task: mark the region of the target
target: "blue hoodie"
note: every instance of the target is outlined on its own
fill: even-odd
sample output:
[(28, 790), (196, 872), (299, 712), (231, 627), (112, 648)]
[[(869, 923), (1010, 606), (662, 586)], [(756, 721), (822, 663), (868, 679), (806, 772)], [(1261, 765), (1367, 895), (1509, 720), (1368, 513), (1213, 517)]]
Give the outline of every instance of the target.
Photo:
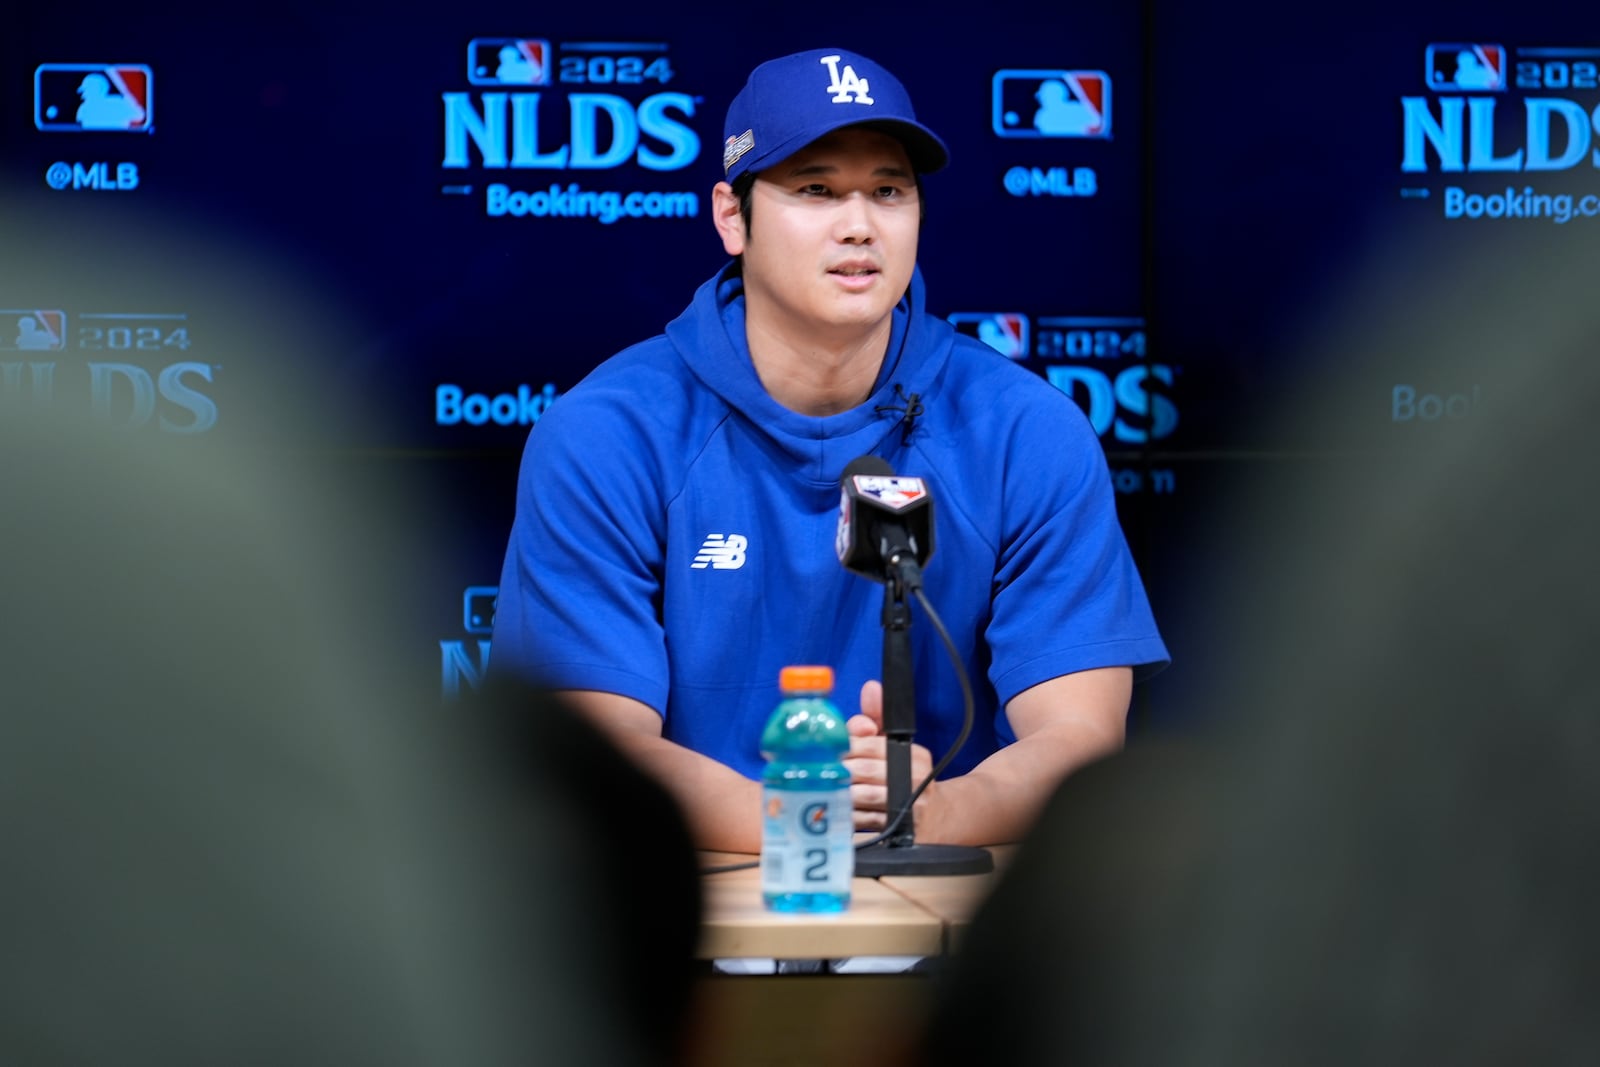
[[(962, 773), (1014, 737), (1002, 709), (1015, 694), (1060, 674), (1128, 664), (1142, 677), (1168, 660), (1119, 525), (1104, 455), (1086, 418), (1064, 393), (924, 311), (920, 272), (898, 309), (875, 393), (858, 408), (821, 418), (781, 407), (761, 385), (745, 345), (742, 279), (732, 264), (701, 286), (689, 308), (658, 335), (603, 362), (544, 415), (528, 438), (497, 606), (491, 667), (555, 687), (607, 691), (635, 698), (663, 714), (663, 735), (755, 778), (760, 774), (759, 736), (779, 698), (778, 671), (788, 664), (826, 664), (836, 670), (836, 703), (853, 714), (862, 682), (881, 675), (883, 586), (843, 570), (834, 550), (842, 471), (856, 457), (876, 453), (898, 473), (924, 478), (935, 503), (935, 549), (924, 569), (926, 592), (963, 657), (977, 701), (974, 729), (945, 776)], [(917, 740), (940, 758), (959, 733), (964, 708), (958, 676), (933, 626), (913, 604), (912, 643), (916, 674)], [(902, 412), (913, 393), (924, 410), (907, 428)]]

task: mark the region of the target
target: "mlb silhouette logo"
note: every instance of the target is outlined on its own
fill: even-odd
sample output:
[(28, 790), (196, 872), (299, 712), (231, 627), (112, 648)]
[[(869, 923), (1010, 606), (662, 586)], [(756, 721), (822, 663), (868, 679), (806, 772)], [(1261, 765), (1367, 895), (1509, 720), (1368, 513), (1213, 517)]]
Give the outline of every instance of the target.
[(978, 339), (1009, 359), (1024, 360), (1030, 352), (1030, 325), (1027, 317), (1019, 313), (958, 313), (948, 315), (948, 321), (955, 325), (959, 332)]
[(139, 64), (45, 63), (36, 68), (34, 78), (35, 125), (40, 130), (56, 132), (104, 131), (144, 133), (153, 132), (153, 75), (150, 66)]
[(1110, 139), (1112, 81), (1106, 72), (1086, 70), (1002, 70), (994, 74), (992, 127), (998, 136), (1018, 138), (1087, 138)]
[(473, 586), (465, 588), (463, 595), (463, 629), (470, 634), (488, 635), (492, 633), (497, 604), (498, 586)]
[(471, 84), (504, 86), (509, 85), (533, 86), (550, 84), (551, 49), (547, 41), (538, 39), (474, 38), (468, 45), (468, 79)]
[(0, 351), (59, 351), (65, 348), (66, 316), (62, 310), (0, 309)]
[(1503, 91), (1506, 86), (1506, 50), (1503, 45), (1491, 44), (1429, 44), (1425, 53), (1425, 78), (1429, 88), (1438, 91)]

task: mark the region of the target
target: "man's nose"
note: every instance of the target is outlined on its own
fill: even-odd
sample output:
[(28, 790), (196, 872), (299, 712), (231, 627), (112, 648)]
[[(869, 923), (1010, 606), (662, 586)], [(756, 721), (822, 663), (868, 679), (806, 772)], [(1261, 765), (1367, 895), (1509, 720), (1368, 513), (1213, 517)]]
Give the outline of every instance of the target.
[(870, 199), (865, 193), (853, 192), (841, 198), (836, 221), (836, 236), (841, 242), (857, 244), (870, 243), (875, 235)]

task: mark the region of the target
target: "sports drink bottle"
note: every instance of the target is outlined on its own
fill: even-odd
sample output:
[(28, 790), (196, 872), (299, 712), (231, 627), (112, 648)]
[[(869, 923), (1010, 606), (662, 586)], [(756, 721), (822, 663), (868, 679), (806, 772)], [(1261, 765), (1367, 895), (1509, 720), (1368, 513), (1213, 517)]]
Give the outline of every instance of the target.
[(761, 753), (769, 761), (763, 773), (763, 827), (761, 877), (763, 900), (769, 909), (788, 912), (834, 912), (848, 908), (854, 866), (853, 819), (849, 773), (840, 761), (850, 747), (844, 718), (831, 701), (833, 670), (826, 666), (788, 666), (779, 673), (782, 698), (762, 734)]

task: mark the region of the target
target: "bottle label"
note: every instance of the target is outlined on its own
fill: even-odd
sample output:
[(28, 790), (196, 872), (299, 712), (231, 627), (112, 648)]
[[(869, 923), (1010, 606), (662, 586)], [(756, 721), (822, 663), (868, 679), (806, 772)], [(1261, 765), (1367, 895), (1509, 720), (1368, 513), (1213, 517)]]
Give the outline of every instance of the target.
[(848, 788), (819, 791), (797, 791), (768, 788), (763, 791), (764, 828), (761, 858), (762, 889), (765, 894), (849, 893), (854, 864), (853, 815)]

